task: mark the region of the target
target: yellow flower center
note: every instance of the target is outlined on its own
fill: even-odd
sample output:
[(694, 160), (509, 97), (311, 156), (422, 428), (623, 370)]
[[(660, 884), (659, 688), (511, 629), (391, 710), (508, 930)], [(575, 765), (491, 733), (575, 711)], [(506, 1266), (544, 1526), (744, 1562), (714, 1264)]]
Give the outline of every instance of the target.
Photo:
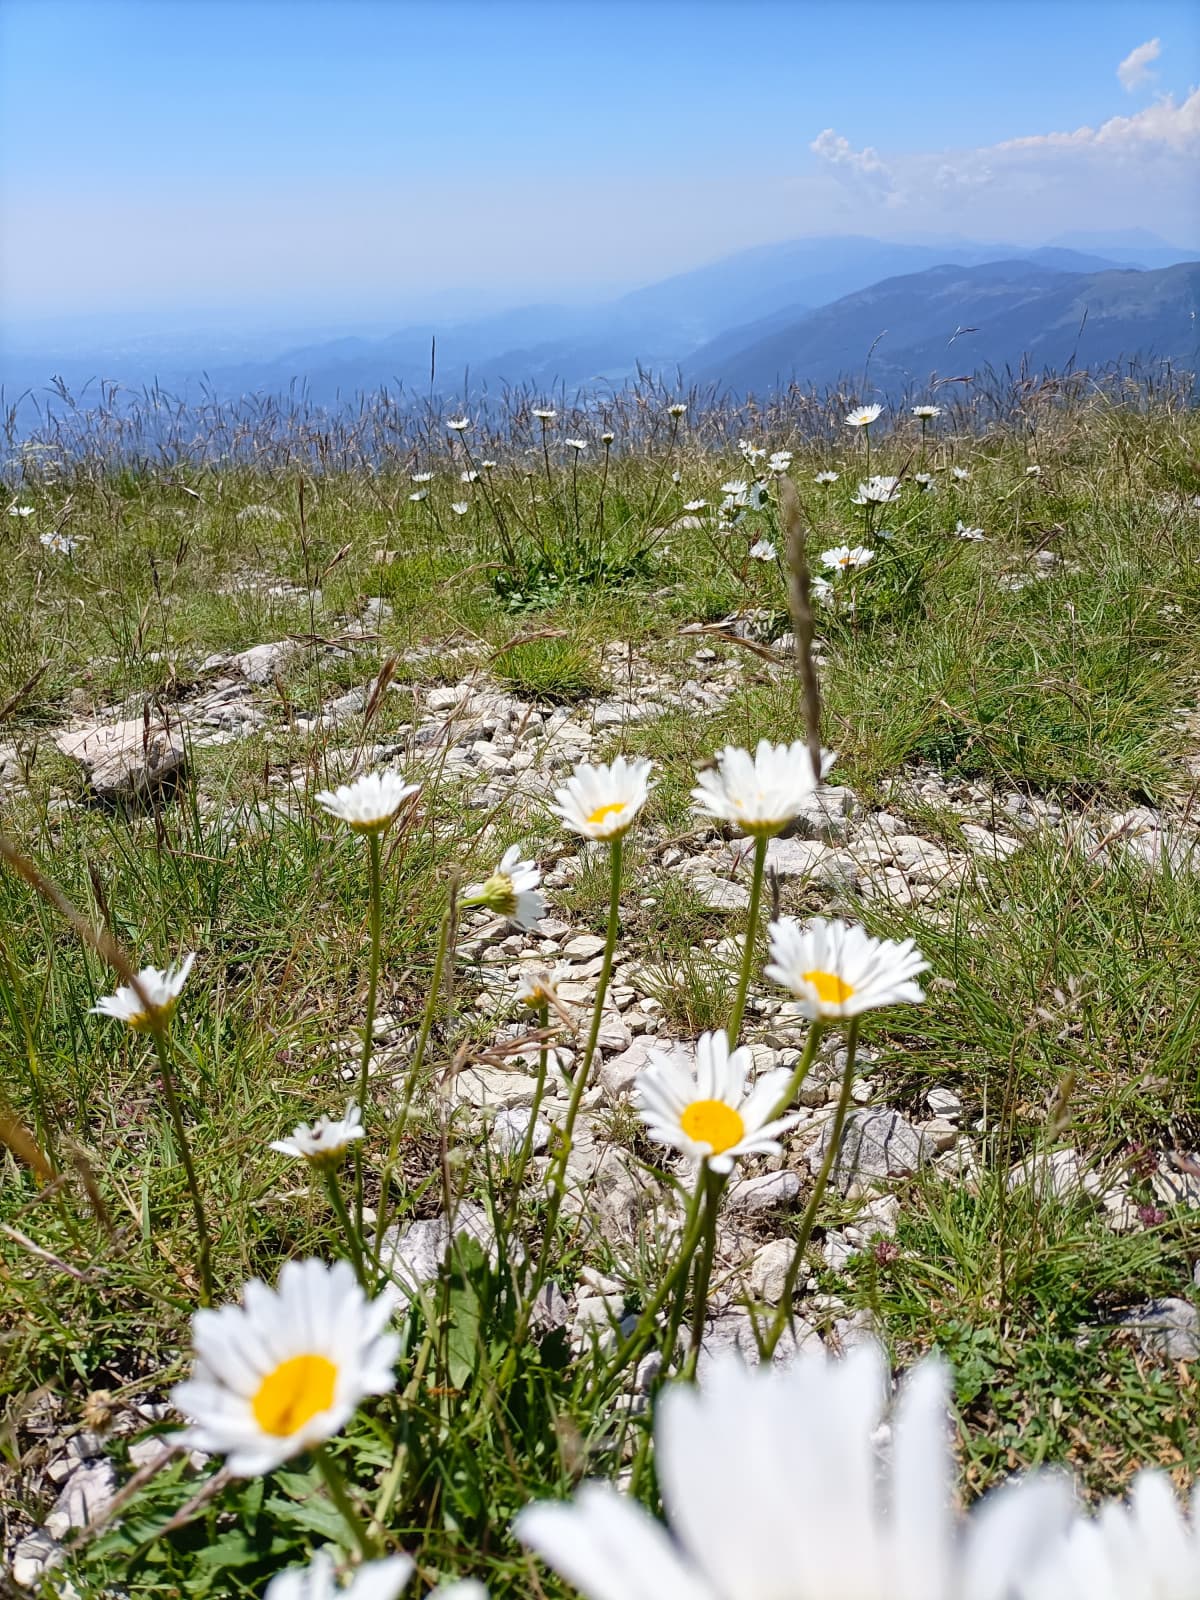
[(745, 1134), (745, 1125), (739, 1112), (723, 1101), (713, 1099), (697, 1100), (687, 1106), (681, 1117), (681, 1129), (692, 1140), (710, 1145), (713, 1153), (719, 1155), (741, 1141)]
[(626, 802), (618, 801), (602, 805), (594, 810), (587, 818), (588, 823), (594, 825), (602, 823), (611, 815), (621, 813), (626, 807)]
[(821, 1002), (830, 1005), (841, 1005), (855, 994), (854, 988), (837, 975), (819, 970), (813, 970), (802, 974), (804, 981), (815, 988)]
[(263, 1431), (275, 1437), (289, 1437), (298, 1431), (314, 1416), (330, 1408), (333, 1402), (338, 1369), (327, 1357), (316, 1354), (303, 1354), (285, 1360), (263, 1379), (252, 1401), (254, 1417)]

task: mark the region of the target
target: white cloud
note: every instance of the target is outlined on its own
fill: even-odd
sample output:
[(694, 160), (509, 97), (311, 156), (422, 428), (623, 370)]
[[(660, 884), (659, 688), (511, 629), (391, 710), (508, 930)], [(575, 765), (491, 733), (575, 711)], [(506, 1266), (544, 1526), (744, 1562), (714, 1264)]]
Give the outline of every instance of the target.
[(996, 151), (1032, 151), (1040, 149), (1079, 150), (1108, 150), (1115, 154), (1163, 151), (1182, 156), (1200, 150), (1200, 90), (1195, 90), (1183, 101), (1178, 103), (1170, 93), (1132, 116), (1114, 116), (1095, 128), (1083, 126), (1071, 132), (1054, 132), (1009, 140), (992, 147)]
[(837, 135), (833, 128), (825, 128), (810, 144), (810, 150), (823, 160), (839, 170), (842, 175), (885, 196), (893, 196), (896, 187), (892, 170), (873, 147), (866, 147), (856, 151), (844, 136)]
[(1159, 58), (1161, 51), (1160, 39), (1156, 37), (1135, 47), (1117, 66), (1117, 76), (1124, 89), (1128, 92), (1132, 92), (1149, 82), (1154, 76), (1150, 69), (1150, 64)]

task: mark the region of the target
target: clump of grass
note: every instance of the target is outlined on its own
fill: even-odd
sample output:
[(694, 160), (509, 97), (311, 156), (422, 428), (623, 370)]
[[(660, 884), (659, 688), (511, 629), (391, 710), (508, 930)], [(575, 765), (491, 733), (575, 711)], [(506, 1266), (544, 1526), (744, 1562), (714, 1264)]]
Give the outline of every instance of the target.
[(575, 639), (551, 636), (517, 641), (493, 655), (491, 666), (494, 675), (518, 693), (533, 700), (567, 703), (575, 702), (596, 694), (603, 686), (603, 679), (594, 657), (586, 647)]

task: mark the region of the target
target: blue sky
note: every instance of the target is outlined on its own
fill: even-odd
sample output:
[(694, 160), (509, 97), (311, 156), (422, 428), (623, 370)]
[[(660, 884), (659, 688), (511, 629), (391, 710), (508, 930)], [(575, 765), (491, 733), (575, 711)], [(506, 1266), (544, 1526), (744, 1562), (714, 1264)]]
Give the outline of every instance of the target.
[(870, 0), (784, 4), (611, 0), (606, 4), (367, 0), (0, 0), (0, 307), (6, 320), (101, 312), (248, 309), (285, 318), (338, 306), (364, 318), (460, 295), (463, 306), (588, 295), (633, 285), (752, 244), (809, 233), (950, 234), (1033, 242), (1068, 230), (1149, 227), (1187, 245), (1200, 238), (1194, 171), (1200, 147), (1200, 7), (1175, 0)]

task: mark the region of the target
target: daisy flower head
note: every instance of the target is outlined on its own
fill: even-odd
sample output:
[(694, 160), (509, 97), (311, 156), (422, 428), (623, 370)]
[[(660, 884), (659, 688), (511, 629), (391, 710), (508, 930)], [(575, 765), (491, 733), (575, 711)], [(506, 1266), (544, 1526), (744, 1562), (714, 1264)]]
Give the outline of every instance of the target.
[(1025, 473), (1026, 477), (1038, 477), (1042, 474), (1040, 465), (1031, 465), (1025, 469)]
[(411, 481), (415, 484), (423, 484), (431, 482), (435, 476), (432, 471), (423, 471), (421, 472), (415, 472), (410, 475)]
[(951, 470), (952, 476), (958, 481), (967, 481), (970, 477), (970, 470), (960, 466), (954, 466)]
[(74, 539), (57, 531), (52, 531), (40, 535), (39, 541), (42, 546), (55, 553), (70, 556), (75, 552), (78, 543)]
[(772, 1113), (791, 1078), (787, 1068), (776, 1068), (761, 1075), (749, 1090), (748, 1081), (753, 1065), (753, 1054), (746, 1045), (730, 1051), (724, 1030), (700, 1035), (692, 1072), (661, 1052), (650, 1052), (650, 1065), (634, 1081), (638, 1110), (652, 1140), (671, 1146), (692, 1159), (706, 1162), (715, 1172), (729, 1174), (738, 1156), (779, 1153), (778, 1135), (789, 1130), (799, 1119), (799, 1113), (771, 1121)]
[(162, 971), (154, 967), (146, 967), (137, 974), (137, 982), (145, 997), (145, 1002), (132, 985), (120, 985), (114, 995), (101, 998), (89, 1012), (123, 1021), (135, 1031), (143, 1032), (165, 1027), (170, 1021), (177, 1007), (180, 996), (195, 959), (190, 952), (183, 960)]
[(1038, 1563), (1032, 1576), (1014, 1591), (1019, 1600), (1193, 1600), (1200, 1592), (1200, 1489), (1193, 1494), (1190, 1517), (1185, 1513), (1165, 1472), (1144, 1470), (1135, 1477), (1129, 1502), (1107, 1502), (1095, 1516), (1079, 1515), (1048, 1558)]
[(768, 497), (767, 484), (759, 479), (753, 483), (747, 493), (746, 502), (751, 510), (761, 510), (767, 502)]
[(748, 553), (751, 559), (766, 562), (775, 561), (777, 553), (776, 547), (770, 540), (760, 539), (750, 548)]
[(787, 472), (792, 463), (793, 457), (790, 451), (776, 451), (770, 457), (768, 463), (769, 470), (776, 475), (781, 475)]
[(466, 432), (471, 426), (471, 420), (465, 415), (447, 419), (446, 426), (450, 431), (457, 432)]
[(749, 486), (744, 479), (730, 479), (720, 485), (723, 494), (742, 500), (747, 495)]
[(249, 1477), (270, 1471), (291, 1457), (332, 1437), (344, 1426), (364, 1396), (387, 1393), (396, 1385), (394, 1366), (401, 1346), (398, 1336), (383, 1331), (395, 1308), (395, 1296), (388, 1292), (369, 1302), (345, 1259), (328, 1266), (317, 1259), (285, 1262), (275, 1290), (254, 1279), (245, 1286), (241, 1304), (196, 1312), (191, 1323), (196, 1360), (191, 1377), (173, 1389), (170, 1400), (191, 1424), (178, 1441), (185, 1446), (227, 1455), (227, 1467), (235, 1476)]
[(531, 415), (544, 423), (548, 423), (555, 420), (557, 416), (557, 411), (553, 408), (533, 408)]
[(936, 481), (933, 474), (928, 472), (919, 472), (914, 474), (913, 481), (922, 493), (933, 492), (936, 488)]
[(601, 434), (601, 442), (608, 445), (615, 441), (615, 434), (610, 431), (606, 431)]
[(423, 501), (428, 498), (429, 490), (424, 488), (413, 491), (409, 494), (408, 498), (411, 502), (418, 503)]
[(760, 447), (747, 440), (740, 440), (738, 447), (740, 452), (748, 463), (753, 463), (766, 457), (767, 453), (765, 447)]
[(555, 791), (555, 804), (549, 808), (572, 831), (592, 840), (612, 840), (622, 837), (632, 825), (648, 798), (651, 763), (647, 758), (628, 759), (620, 755), (609, 765), (578, 764), (565, 786)]
[(942, 414), (942, 407), (931, 404), (921, 404), (911, 408), (913, 417), (923, 420), (930, 420), (934, 419)]
[(886, 1005), (923, 1002), (924, 994), (914, 979), (929, 966), (911, 938), (902, 941), (874, 939), (862, 927), (817, 917), (803, 925), (786, 916), (769, 925), (769, 961), (764, 974), (792, 993), (805, 1017), (843, 1020)]
[(707, 507), (708, 502), (704, 499), (695, 499), (685, 503), (682, 509), (686, 512), (697, 512)]
[(396, 1600), (414, 1571), (414, 1562), (403, 1554), (364, 1563), (356, 1568), (348, 1585), (338, 1588), (335, 1576), (335, 1563), (327, 1550), (318, 1550), (307, 1567), (287, 1569), (271, 1579), (264, 1592), (264, 1600)]
[(471, 885), (465, 890), (462, 903), (466, 907), (481, 907), (495, 912), (513, 922), (524, 931), (532, 929), (545, 913), (546, 903), (541, 893), (537, 892), (541, 879), (540, 869), (532, 862), (522, 859), (520, 847), (514, 844), (505, 853), (495, 871), (486, 881)]
[(688, 408), (687, 403), (683, 402), (674, 402), (668, 408), (668, 414), (673, 417), (678, 418), (686, 415)]
[(34, 514), (35, 507), (25, 504), (13, 504), (8, 509), (8, 516), (13, 517), (26, 518)]
[(852, 499), (852, 503), (857, 505), (893, 503), (899, 499), (900, 477), (889, 475), (873, 475), (865, 481), (858, 484), (857, 494)]
[(824, 470), (814, 475), (814, 483), (822, 485), (826, 485), (838, 481), (839, 475), (836, 471), (828, 470)]
[(345, 822), (355, 832), (366, 834), (381, 834), (395, 819), (404, 802), (419, 790), (420, 784), (406, 784), (399, 772), (384, 770), (362, 775), (349, 784), (340, 786), (333, 791), (319, 791), (314, 798), (327, 812)]
[(564, 445), (569, 448), (578, 452), (586, 451), (588, 444), (586, 440), (574, 438), (568, 438), (563, 441)]
[(295, 1158), (301, 1158), (316, 1166), (330, 1165), (339, 1160), (354, 1143), (364, 1137), (361, 1108), (352, 1100), (343, 1119), (335, 1119), (323, 1115), (312, 1125), (302, 1123), (296, 1127), (290, 1139), (275, 1140), (270, 1145), (270, 1149)]
[(547, 1007), (557, 1008), (561, 1005), (551, 973), (544, 968), (536, 968), (523, 974), (517, 985), (514, 996), (517, 1003), (531, 1010), (537, 1010)]
[(959, 519), (956, 524), (955, 533), (958, 538), (965, 541), (978, 542), (983, 540), (987, 537), (981, 528), (968, 526)]
[(882, 414), (883, 408), (881, 404), (875, 404), (861, 406), (851, 411), (844, 420), (844, 425), (857, 428), (872, 425)]
[(451, 502), (451, 509), (456, 515), (461, 516), (466, 514), (469, 510), (469, 503), (464, 501)]
[(823, 564), (844, 571), (867, 564), (873, 557), (873, 551), (864, 547), (850, 547), (843, 545), (822, 552), (820, 558)]
[(494, 459), (486, 458), (480, 461), (480, 470), (489, 471), (495, 470), (498, 464)]
[[(928, 1358), (910, 1373), (888, 1420), (888, 1375), (883, 1353), (867, 1343), (838, 1358), (809, 1350), (785, 1367), (747, 1367), (732, 1353), (715, 1357), (701, 1385), (672, 1385), (660, 1395), (655, 1412), (655, 1463), (668, 1529), (608, 1484), (586, 1483), (570, 1502), (533, 1504), (517, 1516), (515, 1535), (591, 1600), (651, 1600), (935, 1600), (995, 1600), (1023, 1594), (1021, 1579), (1070, 1519), (1073, 1499), (1067, 1483), (1053, 1474), (1033, 1475), (991, 1494), (966, 1518), (953, 1507), (953, 1461), (947, 1424), (948, 1378), (938, 1358)], [(880, 1470), (878, 1432), (890, 1420), (891, 1448), (885, 1470)]]
[(835, 597), (834, 586), (826, 579), (820, 576), (811, 576), (810, 581), (810, 593), (821, 605), (833, 605)]
[[(742, 833), (756, 837), (771, 837), (779, 833), (805, 809), (818, 787), (808, 746), (804, 741), (775, 745), (762, 738), (752, 756), (747, 750), (730, 746), (717, 753), (713, 764), (697, 773), (697, 786), (690, 792), (697, 808), (714, 818), (734, 824)], [(822, 751), (822, 779), (836, 760), (832, 752)]]
[(480, 475), (478, 471), (469, 469), (463, 471), (460, 475), (460, 481), (465, 484), (473, 483), (477, 481)]

